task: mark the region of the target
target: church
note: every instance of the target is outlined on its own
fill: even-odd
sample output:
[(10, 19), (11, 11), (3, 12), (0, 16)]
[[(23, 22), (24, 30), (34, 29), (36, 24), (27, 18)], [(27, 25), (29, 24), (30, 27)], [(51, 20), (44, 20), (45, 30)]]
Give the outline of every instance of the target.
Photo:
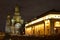
[(21, 15), (20, 15), (18, 6), (15, 7), (14, 16), (13, 14), (12, 19), (10, 15), (7, 16), (6, 24), (5, 31), (5, 32), (10, 34), (13, 35), (20, 35), (22, 30), (21, 29), (22, 25), (24, 22), (24, 21), (21, 17)]

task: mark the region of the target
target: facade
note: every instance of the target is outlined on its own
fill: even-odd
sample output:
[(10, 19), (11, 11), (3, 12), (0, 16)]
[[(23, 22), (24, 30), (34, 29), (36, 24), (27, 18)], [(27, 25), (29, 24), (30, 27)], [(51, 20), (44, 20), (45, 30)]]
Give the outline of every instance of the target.
[(37, 19), (26, 24), (25, 27), (25, 35), (26, 35), (30, 36), (28, 35), (32, 36), (31, 35), (35, 36), (39, 36), (50, 35), (60, 34), (60, 12), (54, 11), (49, 11), (47, 12), (42, 15), (39, 16), (41, 17)]
[(7, 16), (6, 25), (5, 29), (6, 33), (10, 33), (12, 35), (17, 35), (21, 34), (20, 31), (21, 31), (20, 28), (22, 27), (23, 21), (20, 15), (18, 6), (15, 7), (15, 12), (12, 18), (11, 19), (10, 15)]

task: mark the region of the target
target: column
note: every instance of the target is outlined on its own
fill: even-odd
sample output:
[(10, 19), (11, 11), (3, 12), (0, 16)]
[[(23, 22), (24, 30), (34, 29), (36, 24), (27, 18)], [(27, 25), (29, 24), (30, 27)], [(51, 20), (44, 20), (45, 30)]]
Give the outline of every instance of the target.
[(54, 20), (52, 19), (50, 19), (50, 34), (53, 35), (54, 33)]

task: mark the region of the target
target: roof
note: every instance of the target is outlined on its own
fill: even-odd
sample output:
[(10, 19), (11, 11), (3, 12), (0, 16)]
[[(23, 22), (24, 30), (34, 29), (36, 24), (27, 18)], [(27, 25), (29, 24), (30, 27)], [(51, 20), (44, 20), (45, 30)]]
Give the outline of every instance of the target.
[(60, 14), (60, 11), (58, 11), (54, 9), (50, 10), (38, 16), (37, 15), (37, 19), (41, 17), (45, 16), (49, 14)]
[[(32, 21), (29, 22), (29, 24), (32, 24), (43, 20), (47, 18), (53, 17), (56, 18), (55, 15), (58, 14), (57, 16), (60, 16), (59, 14), (60, 14), (60, 11), (51, 10), (42, 14), (42, 15), (38, 16), (37, 20), (35, 19), (35, 21), (32, 20)], [(53, 14), (54, 16), (51, 16)], [(50, 16), (50, 17), (47, 16)], [(44, 16), (46, 16), (44, 17)], [(47, 17), (45, 18), (45, 17)], [(49, 14), (49, 15), (48, 14)], [(43, 17), (43, 18), (42, 17)], [(32, 22), (33, 21), (33, 22)], [(27, 24), (28, 25), (28, 24)]]

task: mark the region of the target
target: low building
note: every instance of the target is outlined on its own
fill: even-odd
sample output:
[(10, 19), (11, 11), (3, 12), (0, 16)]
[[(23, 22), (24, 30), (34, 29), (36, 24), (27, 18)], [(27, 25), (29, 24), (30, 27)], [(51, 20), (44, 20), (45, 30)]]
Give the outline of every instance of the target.
[(58, 11), (51, 11), (53, 10), (49, 11), (39, 16), (39, 18), (26, 24), (25, 27), (25, 35), (29, 35), (40, 36), (49, 35), (60, 34), (60, 12)]

